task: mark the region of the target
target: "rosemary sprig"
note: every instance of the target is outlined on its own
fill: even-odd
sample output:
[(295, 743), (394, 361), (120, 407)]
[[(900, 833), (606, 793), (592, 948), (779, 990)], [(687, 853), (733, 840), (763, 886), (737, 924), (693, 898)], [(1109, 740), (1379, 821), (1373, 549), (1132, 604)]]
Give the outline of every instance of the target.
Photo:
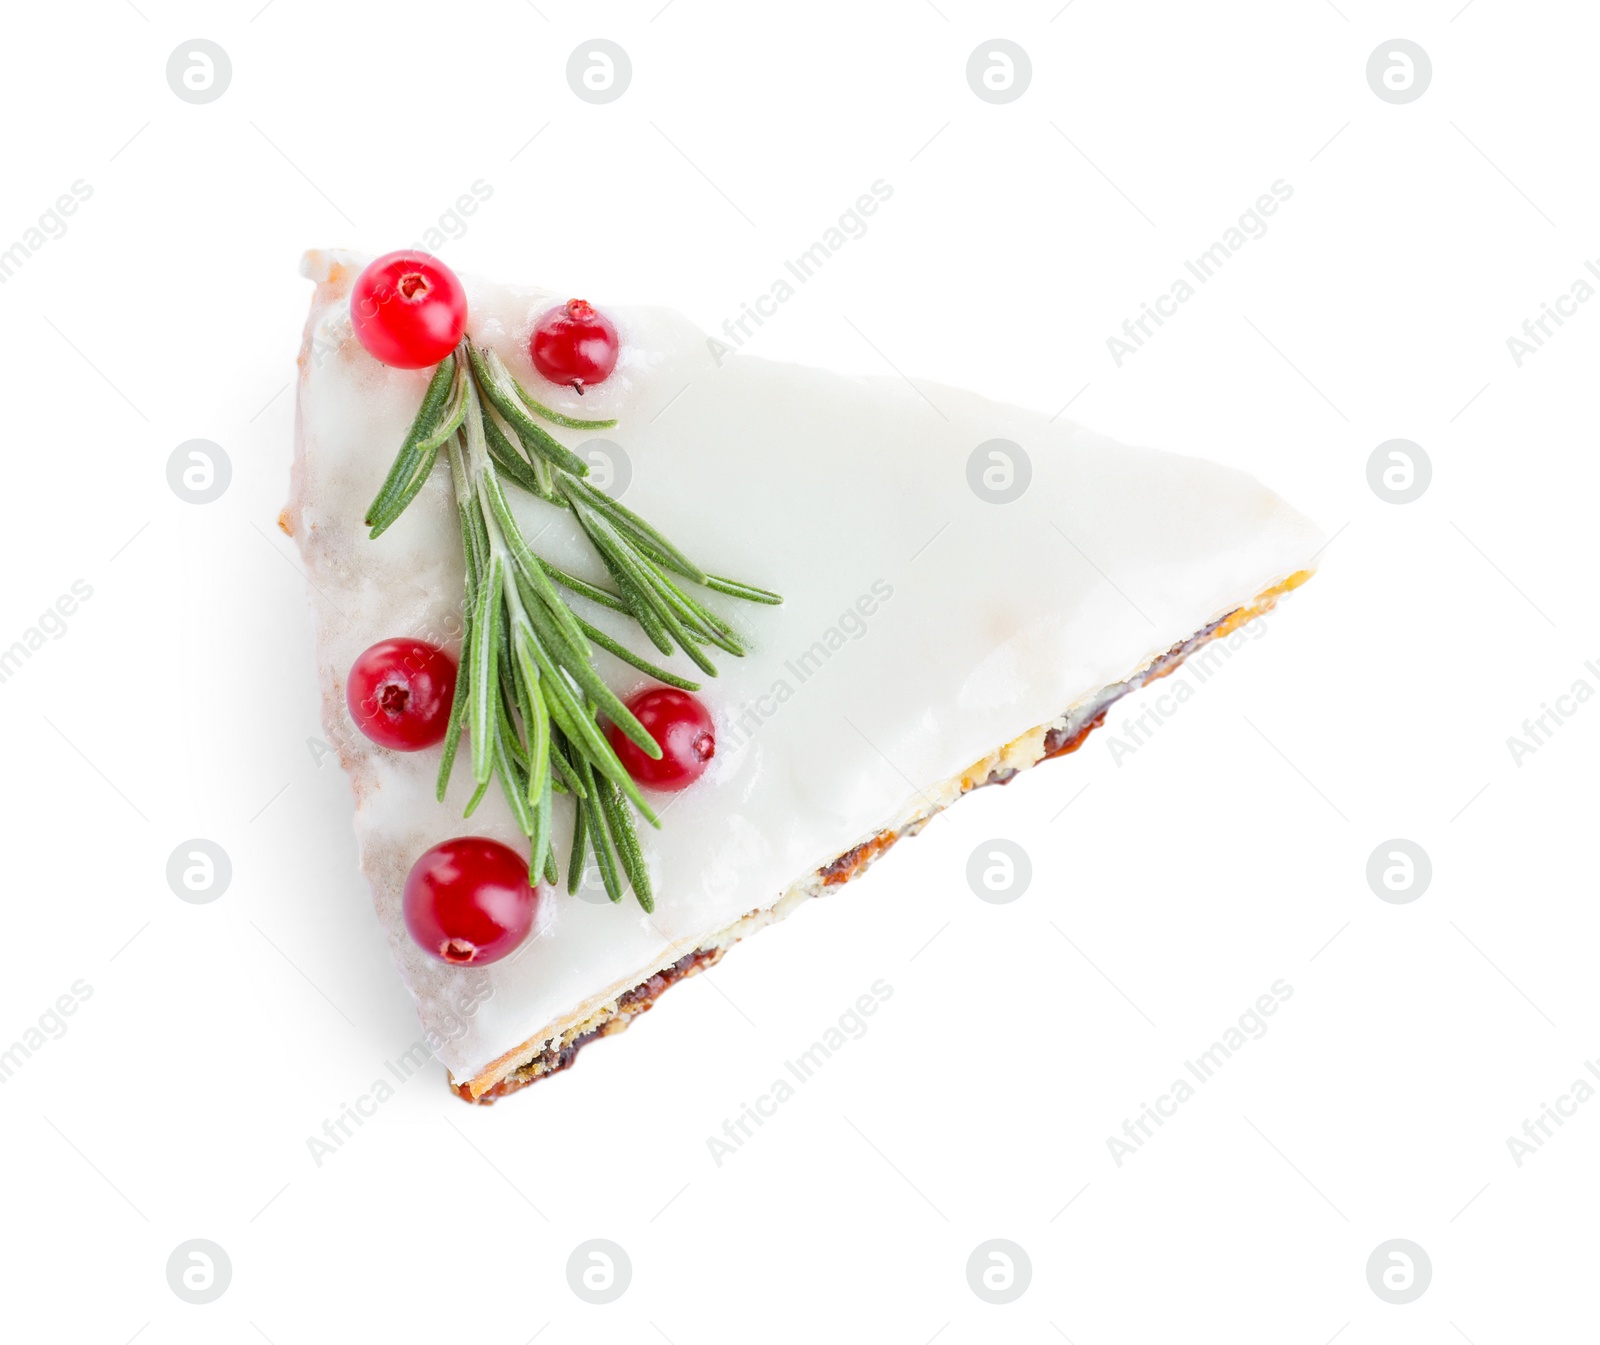
[[(553, 795), (564, 792), (574, 798), (575, 818), (567, 874), (569, 889), (580, 882), (586, 853), (592, 850), (610, 899), (620, 901), (626, 882), (645, 911), (653, 910), (653, 894), (632, 814), (661, 825), (599, 726), (602, 716), (654, 759), (662, 750), (597, 674), (591, 648), (597, 646), (664, 683), (692, 691), (700, 686), (644, 659), (576, 613), (561, 590), (630, 616), (663, 655), (681, 650), (709, 676), (717, 670), (703, 651), (713, 646), (737, 657), (746, 652), (734, 629), (683, 588), (680, 579), (740, 600), (776, 605), (779, 594), (706, 573), (650, 523), (584, 480), (589, 466), (533, 419), (578, 429), (610, 428), (615, 420), (583, 421), (546, 408), (523, 389), (496, 353), (465, 341), (436, 368), (412, 426), (365, 518), (374, 539), (395, 522), (429, 479), (442, 448), (447, 452), (462, 539), (466, 593), (464, 629), (452, 718), (444, 743), (436, 796), (443, 802), (464, 732), (469, 736), (474, 790), (465, 812), (470, 817), (496, 778), (530, 847), (530, 881), (559, 881), (552, 832)], [(502, 479), (573, 515), (616, 586), (615, 591), (570, 574), (533, 553), (507, 502)]]

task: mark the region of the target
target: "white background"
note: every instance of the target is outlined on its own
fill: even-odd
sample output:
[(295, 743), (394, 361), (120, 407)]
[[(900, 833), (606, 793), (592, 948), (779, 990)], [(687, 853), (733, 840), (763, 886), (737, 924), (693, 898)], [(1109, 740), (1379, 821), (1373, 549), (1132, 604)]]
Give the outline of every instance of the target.
[[(1600, 657), (1593, 592), (1595, 303), (1517, 368), (1505, 343), (1600, 250), (1593, 156), (1595, 15), (1577, 2), (967, 3), (369, 4), (88, 0), (9, 14), (3, 248), (81, 178), (93, 196), (0, 287), (8, 430), (0, 647), (80, 579), (94, 594), (0, 690), (8, 808), (0, 1046), (22, 1037), (76, 980), (93, 993), (0, 1087), (0, 1336), (56, 1341), (609, 1340), (1157, 1341), (1522, 1341), (1590, 1333), (1599, 1100), (1586, 1105), (1518, 1168), (1505, 1141), (1598, 1055), (1592, 700), (1518, 766), (1506, 741)], [(493, 195), (441, 254), (454, 266), (618, 301), (673, 304), (711, 329), (760, 292), (878, 177), (894, 198), (747, 349), (857, 371), (932, 377), (1256, 472), (1335, 535), (1318, 577), (1132, 755), (1113, 760), (1108, 727), (1074, 757), (966, 801), (847, 890), (754, 940), (560, 1078), (485, 1111), (461, 1105), (432, 1064), (318, 1167), (306, 1143), (420, 1035), (356, 871), (346, 782), (307, 747), (320, 734), (304, 580), (274, 518), (287, 496), (304, 247), (413, 244), (480, 178)], [(1145, 348), (1117, 368), (1105, 340), (1280, 178), (1294, 197)], [(879, 977), (894, 991), (871, 1025), (719, 1168), (706, 1143)], [(1280, 977), (1294, 996), (1197, 1096), (1119, 1168), (1106, 1142)], [(978, 902), (963, 879), (968, 854), (997, 835), (1032, 854), (1033, 885), (1009, 906)], [(570, 51), (598, 35), (627, 48), (634, 82), (608, 107), (580, 102), (563, 76)], [(980, 102), (964, 79), (969, 52), (1000, 35), (1031, 53), (1032, 86), (1009, 106)], [(595, 1308), (568, 1290), (567, 1254), (591, 1236), (624, 1246), (634, 1277), (620, 1301)], [(191, 836), (225, 847), (234, 879), (213, 905), (182, 904), (164, 880), (169, 853)], [(199, 35), (231, 54), (232, 85), (208, 106), (180, 102), (164, 80), (169, 52)], [(1398, 35), (1428, 50), (1433, 84), (1409, 106), (1381, 102), (1364, 78), (1369, 52)], [(226, 448), (234, 479), (215, 504), (184, 504), (165, 482), (173, 446), (200, 436)], [(1392, 836), (1424, 846), (1435, 876), (1419, 901), (1386, 905), (1366, 884), (1367, 856)], [(1394, 436), (1423, 444), (1435, 473), (1420, 501), (1396, 507), (1368, 489), (1367, 457)], [(994, 1236), (1026, 1248), (1034, 1278), (1019, 1301), (996, 1308), (968, 1289), (967, 1256)], [(167, 1287), (168, 1253), (195, 1236), (226, 1248), (233, 1280), (218, 1302), (193, 1307)], [(1425, 1247), (1434, 1277), (1420, 1300), (1395, 1307), (1367, 1287), (1368, 1253), (1392, 1237)]]

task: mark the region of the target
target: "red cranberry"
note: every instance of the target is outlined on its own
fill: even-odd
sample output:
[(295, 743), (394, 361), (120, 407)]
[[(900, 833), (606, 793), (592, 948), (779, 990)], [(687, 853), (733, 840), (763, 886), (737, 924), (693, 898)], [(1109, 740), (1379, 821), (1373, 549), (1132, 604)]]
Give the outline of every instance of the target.
[(623, 766), (639, 784), (656, 790), (675, 791), (688, 787), (705, 771), (715, 752), (715, 736), (712, 718), (702, 702), (687, 692), (665, 686), (641, 691), (626, 704), (648, 733), (663, 749), (660, 760), (650, 758), (614, 725), (608, 727), (609, 738)]
[(375, 743), (395, 750), (413, 751), (435, 745), (445, 737), (450, 719), (457, 670), (455, 661), (439, 647), (418, 639), (394, 638), (373, 645), (358, 657), (348, 676), (346, 690), (347, 706), (358, 727)]
[(435, 366), (453, 351), (463, 334), (467, 319), (467, 298), (462, 284), (451, 269), (428, 254), (416, 251), (397, 251), (378, 258), (362, 271), (351, 291), (351, 315), (354, 332), (368, 352), (385, 364), (405, 370)]
[(523, 942), (532, 927), (540, 893), (530, 882), (527, 862), (507, 846), (485, 837), (458, 837), (433, 846), (415, 862), (405, 882), (403, 912), (409, 934), (425, 952), (452, 965), (484, 966), (507, 956)]
[(581, 394), (587, 385), (602, 382), (614, 369), (619, 354), (619, 338), (613, 323), (584, 299), (572, 299), (566, 305), (546, 311), (535, 326), (530, 342), (530, 354), (537, 371), (550, 381), (572, 386)]

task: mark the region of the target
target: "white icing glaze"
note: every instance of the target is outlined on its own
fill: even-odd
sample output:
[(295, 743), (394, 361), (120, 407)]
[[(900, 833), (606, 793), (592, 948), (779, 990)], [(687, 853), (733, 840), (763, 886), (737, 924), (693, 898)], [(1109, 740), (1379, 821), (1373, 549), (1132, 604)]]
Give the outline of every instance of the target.
[[(623, 352), (612, 378), (580, 399), (533, 373), (525, 349), (534, 318), (569, 295), (466, 278), (473, 340), (496, 349), (533, 394), (568, 414), (621, 421), (608, 432), (554, 430), (570, 446), (600, 436), (625, 447), (633, 469), (624, 499), (713, 571), (783, 592), (781, 609), (710, 598), (747, 638), (753, 653), (741, 660), (712, 651), (722, 673), (700, 692), (720, 726), (720, 749), (707, 776), (667, 804), (662, 831), (639, 828), (658, 897), (657, 913), (547, 891), (537, 931), (515, 958), (481, 970), (447, 968), (411, 944), (399, 914), (405, 873), (418, 853), (453, 834), (486, 834), (525, 849), (496, 785), (470, 822), (461, 819), (471, 771), (459, 761), (446, 807), (434, 802), (437, 751), (396, 755), (354, 731), (344, 710), (344, 673), (365, 646), (387, 636), (420, 635), (454, 647), (463, 584), (457, 526), (445, 463), (398, 523), (373, 543), (360, 521), (415, 412), (428, 374), (383, 368), (352, 337), (344, 292), (365, 258), (313, 252), (305, 267), (319, 287), (300, 384), (300, 440), (290, 517), (319, 609), (318, 658), (329, 724), (355, 788), (362, 862), (403, 977), (445, 1065), (462, 1081), (547, 1027), (605, 999), (754, 909), (767, 907), (819, 866), (922, 805), (919, 796), (1032, 727), (1051, 720), (1290, 574), (1309, 567), (1322, 539), (1312, 524), (1247, 475), (1202, 461), (1118, 445), (1078, 427), (948, 387), (851, 377), (735, 354), (718, 368), (703, 333), (673, 312), (602, 305), (618, 326)], [(967, 460), (978, 443), (999, 437), (1022, 445), (1033, 463), (1030, 489), (1011, 505), (986, 504), (967, 487)], [(599, 581), (605, 578), (568, 516), (516, 490), (507, 490), (527, 536), (548, 559)], [(625, 697), (647, 679), (600, 652), (599, 669)], [(643, 635), (609, 612), (584, 614), (651, 658)], [(558, 801), (557, 844), (564, 850), (571, 818)], [(695, 677), (681, 656), (669, 666)]]

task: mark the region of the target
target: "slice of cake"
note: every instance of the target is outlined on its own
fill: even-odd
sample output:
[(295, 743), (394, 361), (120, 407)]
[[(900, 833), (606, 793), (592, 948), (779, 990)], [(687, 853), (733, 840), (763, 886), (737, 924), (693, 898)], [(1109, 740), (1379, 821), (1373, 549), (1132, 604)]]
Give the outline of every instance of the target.
[(1312, 524), (1247, 475), (1203, 461), (1132, 447), (955, 388), (837, 374), (730, 353), (673, 311), (588, 305), (536, 287), (489, 284), (416, 263), (313, 251), (303, 269), (317, 285), (301, 355), (293, 495), (280, 523), (298, 544), (311, 580), (325, 730), (353, 784), (363, 872), (430, 1041), (462, 1098), (485, 1103), (567, 1066), (590, 1039), (621, 1030), (674, 982), (715, 963), (733, 943), (855, 875), (964, 792), (1077, 748), (1114, 702), (1265, 609), (1308, 577), (1322, 537)]

